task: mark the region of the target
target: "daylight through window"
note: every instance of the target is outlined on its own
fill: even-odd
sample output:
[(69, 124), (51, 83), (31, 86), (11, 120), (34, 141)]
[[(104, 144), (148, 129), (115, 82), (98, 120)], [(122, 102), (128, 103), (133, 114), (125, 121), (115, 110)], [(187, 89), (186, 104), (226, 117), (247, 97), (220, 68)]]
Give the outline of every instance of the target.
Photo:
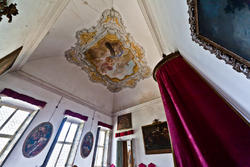
[(24, 109), (0, 103), (0, 167), (3, 162), (22, 134), (30, 123), (32, 119), (36, 114), (38, 110), (32, 110)]
[(73, 164), (78, 145), (79, 145), (80, 137), (83, 129), (84, 123), (84, 121), (68, 116), (67, 115), (67, 120), (64, 124), (61, 132), (60, 133), (58, 140), (54, 148), (50, 158), (48, 162), (47, 167), (71, 167)]
[(107, 167), (108, 163), (107, 160), (108, 162), (108, 152), (109, 144), (110, 130), (106, 128), (102, 127), (98, 127), (100, 128), (99, 131), (99, 135), (96, 154), (95, 160), (95, 164), (94, 167)]

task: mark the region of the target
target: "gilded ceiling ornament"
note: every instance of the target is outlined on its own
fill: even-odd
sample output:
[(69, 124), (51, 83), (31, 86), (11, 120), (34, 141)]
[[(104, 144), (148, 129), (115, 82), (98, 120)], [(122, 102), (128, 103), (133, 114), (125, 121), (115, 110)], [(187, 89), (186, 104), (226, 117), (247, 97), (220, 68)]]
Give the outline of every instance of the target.
[(145, 55), (144, 50), (139, 44), (135, 42), (130, 34), (126, 32), (126, 28), (123, 23), (121, 16), (118, 11), (117, 11), (112, 8), (104, 11), (101, 18), (98, 22), (97, 26), (93, 27), (89, 29), (84, 29), (76, 33), (77, 42), (76, 42), (75, 46), (65, 52), (65, 55), (68, 61), (75, 64), (79, 66), (86, 72), (87, 72), (91, 81), (101, 83), (106, 86), (112, 92), (119, 92), (123, 88), (127, 87), (134, 88), (139, 80), (144, 79), (151, 76), (151, 69), (147, 65), (145, 59)]
[(9, 23), (12, 22), (12, 15), (14, 16), (18, 14), (18, 11), (16, 7), (16, 4), (11, 3), (10, 5), (7, 5), (7, 0), (0, 0), (0, 23), (2, 19), (3, 14), (4, 16), (5, 14), (8, 19), (9, 19), (8, 21)]

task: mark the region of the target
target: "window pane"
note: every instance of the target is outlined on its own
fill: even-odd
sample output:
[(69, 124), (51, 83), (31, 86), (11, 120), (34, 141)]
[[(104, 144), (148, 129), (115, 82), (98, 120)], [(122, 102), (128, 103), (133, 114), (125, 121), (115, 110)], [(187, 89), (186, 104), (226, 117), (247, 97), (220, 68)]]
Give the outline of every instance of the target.
[(47, 165), (47, 167), (54, 167), (55, 164), (60, 152), (62, 145), (62, 144), (57, 143), (53, 150), (53, 151), (50, 157), (49, 161)]
[(103, 131), (101, 130), (99, 134), (99, 138), (98, 145), (100, 146), (104, 146), (105, 138), (105, 131)]
[(70, 153), (71, 144), (64, 144), (63, 148), (60, 155), (59, 156), (58, 163), (57, 161), (56, 167), (65, 167), (67, 159), (68, 159), (69, 151)]
[(105, 144), (104, 157), (103, 162), (103, 166), (107, 166), (108, 156), (109, 147), (109, 143), (110, 139), (109, 140), (110, 136), (110, 130), (107, 130), (106, 133), (106, 137), (105, 141), (106, 139)]
[(74, 138), (74, 139), (73, 143), (74, 142), (71, 148), (71, 150), (67, 164), (67, 167), (69, 167), (73, 166), (76, 155), (77, 150), (80, 142), (82, 132), (84, 125), (83, 123), (82, 123), (78, 125), (78, 128), (76, 134)]
[(69, 132), (66, 139), (66, 142), (73, 142), (77, 128), (78, 128), (78, 125), (76, 124), (72, 124), (70, 128)]
[(0, 153), (6, 145), (10, 139), (8, 138), (4, 138), (0, 137)]
[[(67, 120), (64, 124), (64, 125), (61, 132), (60, 133), (56, 146), (53, 151), (51, 155), (48, 163), (46, 167), (59, 167), (72, 166), (74, 159), (75, 154), (77, 150), (77, 145), (76, 147), (75, 144), (79, 145), (80, 136), (79, 129), (81, 132), (83, 128), (83, 124), (73, 123), (72, 124), (71, 120)], [(76, 138), (76, 142), (75, 140)]]
[(15, 110), (16, 109), (5, 106), (1, 106), (0, 109), (0, 128), (3, 124)]
[(19, 110), (14, 114), (14, 115), (3, 128), (0, 132), (1, 134), (14, 135), (15, 133), (27, 117), (28, 117), (29, 113), (30, 112)]
[(102, 166), (103, 150), (103, 148), (99, 147), (98, 146), (97, 151), (95, 163), (95, 166)]
[(109, 143), (109, 131), (107, 131), (106, 134), (105, 148), (104, 152), (104, 156), (103, 165), (106, 166), (107, 166), (108, 153)]
[(64, 140), (66, 136), (71, 123), (69, 122), (65, 122), (62, 130), (58, 139), (58, 141), (64, 141)]

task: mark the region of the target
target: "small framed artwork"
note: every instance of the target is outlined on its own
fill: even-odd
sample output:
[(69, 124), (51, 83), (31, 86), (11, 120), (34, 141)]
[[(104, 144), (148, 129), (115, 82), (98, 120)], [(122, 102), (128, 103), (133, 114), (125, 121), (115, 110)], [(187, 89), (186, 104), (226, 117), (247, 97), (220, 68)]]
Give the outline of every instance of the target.
[(167, 122), (154, 121), (154, 123), (149, 125), (143, 126), (142, 127), (143, 138), (144, 142), (145, 152), (147, 154), (155, 154), (170, 153), (172, 152), (171, 145), (168, 128)]
[(93, 133), (91, 132), (87, 132), (84, 137), (81, 145), (81, 156), (84, 158), (88, 157), (91, 152), (92, 148), (93, 148), (94, 138)]
[(49, 141), (51, 137), (53, 130), (53, 125), (49, 122), (43, 122), (34, 128), (29, 134), (25, 140), (22, 150), (23, 154), (26, 158), (30, 158), (35, 156), (39, 154), (45, 147)]
[(118, 121), (117, 130), (129, 129), (132, 128), (132, 114), (130, 113), (127, 114), (118, 116)]

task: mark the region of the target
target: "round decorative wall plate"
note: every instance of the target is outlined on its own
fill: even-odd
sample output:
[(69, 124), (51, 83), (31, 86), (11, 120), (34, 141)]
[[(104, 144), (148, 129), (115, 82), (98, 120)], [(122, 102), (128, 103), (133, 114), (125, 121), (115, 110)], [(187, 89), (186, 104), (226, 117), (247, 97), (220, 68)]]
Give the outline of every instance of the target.
[(43, 122), (37, 126), (31, 131), (27, 137), (24, 142), (22, 151), (24, 156), (27, 158), (30, 158), (35, 156), (39, 154), (45, 147), (49, 141), (51, 137), (53, 130), (53, 125), (49, 122)]
[(83, 139), (81, 146), (81, 156), (84, 158), (88, 157), (92, 149), (94, 141), (94, 137), (92, 133), (93, 132), (87, 132)]

